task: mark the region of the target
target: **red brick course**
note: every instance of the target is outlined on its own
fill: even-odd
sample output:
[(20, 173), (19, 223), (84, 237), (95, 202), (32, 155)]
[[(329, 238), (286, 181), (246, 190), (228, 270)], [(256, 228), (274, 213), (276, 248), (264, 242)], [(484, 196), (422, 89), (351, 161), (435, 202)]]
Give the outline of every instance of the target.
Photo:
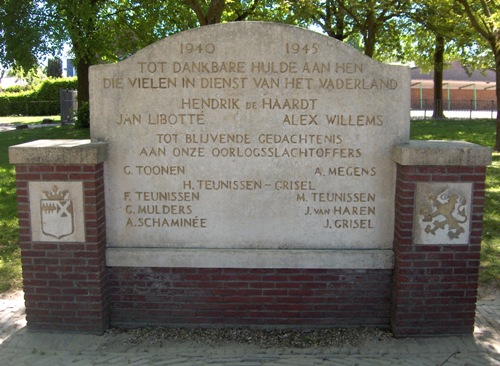
[(110, 267), (110, 298), (113, 305), (111, 313), (111, 325), (122, 327), (153, 326), (179, 326), (234, 327), (241, 326), (274, 327), (278, 326), (337, 327), (367, 326), (389, 328), (392, 270), (254, 269), (157, 268)]

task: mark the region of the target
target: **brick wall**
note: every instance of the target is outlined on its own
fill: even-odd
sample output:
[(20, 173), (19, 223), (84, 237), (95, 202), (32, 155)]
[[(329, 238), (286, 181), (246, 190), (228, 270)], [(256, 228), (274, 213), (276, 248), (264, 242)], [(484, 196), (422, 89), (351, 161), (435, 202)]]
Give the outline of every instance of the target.
[[(482, 215), (483, 217), (485, 167), (449, 166), (398, 166), (396, 200), (395, 245), (395, 261), (392, 318), (392, 329), (396, 336), (408, 336), (440, 334), (469, 334), (473, 332), (482, 227)], [(413, 245), (414, 199), (417, 182), (473, 182), (470, 245)]]
[[(27, 319), (30, 328), (102, 333), (108, 326), (109, 306), (106, 293), (107, 279), (105, 264), (105, 215), (103, 169), (103, 165), (16, 165), (16, 171), (21, 249)], [(79, 243), (49, 242), (32, 242), (30, 227), (29, 181), (83, 181), (84, 198), (85, 242)]]
[(392, 270), (243, 269), (162, 268), (111, 267), (109, 271), (110, 278), (111, 322), (113, 326), (128, 327), (147, 326), (230, 326), (260, 326), (264, 327), (283, 326), (332, 327), (370, 326), (388, 328), (390, 321), (391, 282)]
[[(336, 327), (367, 326), (391, 328), (396, 336), (471, 334), (474, 322), (485, 185), (485, 166), (491, 162), (491, 149), (455, 142), (412, 142), (396, 147), (393, 157), (398, 166), (396, 186), (394, 248), (395, 269), (270, 269), (105, 267), (105, 211), (103, 175), (104, 145), (90, 144), (81, 148), (96, 153), (89, 163), (66, 164), (67, 153), (73, 153), (72, 159), (81, 160), (73, 145), (63, 146), (54, 159), (51, 152), (47, 157), (60, 163), (31, 163), (41, 154), (36, 149), (31, 153), (32, 146), (21, 146), (12, 152), (11, 159), (16, 164), (20, 235), (27, 317), (29, 328), (101, 333), (110, 325), (126, 327), (152, 326), (261, 327)], [(470, 227), (467, 244), (414, 244), (415, 193), (419, 182), (430, 183), (467, 183), (472, 185), (472, 203), (469, 217)], [(83, 209), (85, 232), (82, 242), (32, 241), (29, 182), (81, 182), (83, 186)], [(30, 152), (23, 155), (23, 148)]]

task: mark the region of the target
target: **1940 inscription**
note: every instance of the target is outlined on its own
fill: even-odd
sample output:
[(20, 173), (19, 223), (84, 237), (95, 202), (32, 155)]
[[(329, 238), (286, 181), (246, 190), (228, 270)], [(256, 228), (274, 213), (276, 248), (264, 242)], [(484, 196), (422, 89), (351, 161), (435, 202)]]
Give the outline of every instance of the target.
[(320, 35), (294, 28), (286, 28), (287, 33), (263, 32), (269, 25), (254, 29), (255, 24), (247, 24), (253, 30), (247, 34), (238, 32), (239, 41), (215, 27), (168, 38), (115, 65), (93, 67), (91, 71), (93, 108), (92, 134), (94, 139), (110, 142), (109, 161), (106, 168), (108, 215), (108, 241), (114, 246), (241, 248), (387, 248), (391, 246), (394, 178), (394, 167), (390, 158), (393, 144), (408, 139), (407, 117), (399, 112), (407, 109), (408, 99), (400, 90), (409, 80), (406, 69), (379, 64), (345, 45)]

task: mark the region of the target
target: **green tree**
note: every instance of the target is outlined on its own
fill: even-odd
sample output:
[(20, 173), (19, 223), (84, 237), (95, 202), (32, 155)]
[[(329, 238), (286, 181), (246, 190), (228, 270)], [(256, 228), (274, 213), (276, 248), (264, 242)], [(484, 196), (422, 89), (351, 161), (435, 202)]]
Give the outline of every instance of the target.
[(462, 0), (454, 0), (458, 3), (462, 5), (463, 9), (469, 20), (471, 25), (478, 33), (487, 44), (493, 56), (493, 65), (496, 72), (496, 87), (497, 104), (496, 137), (493, 149), (500, 152), (500, 2), (497, 0), (482, 0), (478, 1)]
[(320, 28), (324, 33), (333, 38), (343, 41), (351, 34), (352, 26), (344, 9), (345, 1), (343, 0), (299, 0), (291, 2), (291, 10), (307, 25), (314, 25)]
[(203, 26), (213, 24), (220, 23), (222, 18), (222, 14), (226, 6), (226, 0), (183, 0), (186, 5), (195, 13), (200, 25)]
[(413, 61), (424, 70), (434, 70), (434, 105), (433, 118), (438, 119), (445, 118), (443, 104), (443, 75), (446, 65), (450, 62), (460, 58), (459, 50), (468, 44), (473, 36), (467, 23), (462, 17), (450, 16), (457, 5), (451, 0), (419, 0), (414, 3), (408, 13), (411, 22), (407, 24), (404, 38), (404, 60)]
[[(395, 20), (405, 14), (411, 2), (407, 0), (384, 0), (380, 1), (370, 0), (298, 0), (293, 2), (292, 8), (305, 23), (318, 26), (325, 34), (345, 42), (357, 48), (361, 48), (366, 55), (373, 58), (376, 54), (377, 48), (394, 47), (397, 43), (399, 29)], [(385, 55), (386, 51), (380, 54)]]
[(81, 0), (77, 2), (66, 0), (47, 0), (47, 5), (55, 8), (69, 39), (72, 47), (72, 51), (75, 56), (78, 79), (78, 100), (80, 105), (89, 99), (88, 76), (89, 67), (97, 62), (98, 57), (105, 48), (103, 40), (100, 36), (98, 17), (101, 8), (105, 7), (106, 0)]
[(0, 34), (0, 64), (5, 68), (13, 68), (17, 70), (23, 70), (26, 72), (38, 66), (38, 60), (43, 58), (48, 54), (56, 53), (56, 50), (62, 46), (63, 41), (57, 38), (61, 30), (57, 22), (52, 21), (56, 18), (53, 7), (40, 7), (38, 2), (27, 0), (0, 0)]
[(405, 14), (410, 5), (411, 1), (405, 0), (383, 0), (379, 1), (371, 0), (347, 0), (338, 2), (338, 6), (346, 13), (352, 24), (353, 30), (361, 35), (363, 43), (365, 56), (374, 57), (377, 43), (382, 39), (389, 38), (393, 38), (397, 29), (393, 20)]
[(141, 49), (161, 39), (178, 32), (196, 27), (197, 23), (196, 17), (185, 5), (181, 0), (173, 1), (160, 0), (150, 1), (144, 0), (132, 2), (127, 0), (113, 1), (108, 1), (108, 8), (99, 13), (101, 31), (100, 38), (106, 39), (105, 46), (110, 48), (101, 58), (101, 62), (112, 62), (124, 59), (132, 55)]
[(195, 14), (200, 26), (202, 26), (224, 22), (251, 20), (260, 20), (273, 21), (292, 24), (298, 24), (300, 19), (292, 9), (297, 10), (297, 6), (294, 6), (295, 2), (268, 0), (180, 0), (191, 12)]
[(140, 0), (136, 1), (116, 0), (81, 0), (76, 2), (69, 0), (49, 0), (41, 1), (19, 0), (3, 0), (0, 4), (0, 15), (3, 26), (0, 32), (0, 62), (5, 66), (13, 65), (28, 70), (37, 66), (38, 60), (47, 54), (55, 54), (62, 49), (64, 44), (69, 43), (74, 56), (78, 77), (78, 99), (81, 104), (89, 99), (88, 70), (91, 65), (103, 62), (113, 62), (124, 58), (153, 42), (170, 34), (196, 26), (196, 19), (180, 1), (152, 1)]

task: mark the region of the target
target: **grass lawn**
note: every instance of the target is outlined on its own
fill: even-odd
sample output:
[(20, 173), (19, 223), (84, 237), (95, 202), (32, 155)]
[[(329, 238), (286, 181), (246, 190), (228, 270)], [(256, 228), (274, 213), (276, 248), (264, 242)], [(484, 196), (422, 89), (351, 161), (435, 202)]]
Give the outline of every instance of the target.
[[(61, 126), (0, 132), (0, 293), (21, 286), (21, 275), (20, 252), (18, 246), (18, 227), (14, 167), (8, 163), (8, 147), (14, 145), (39, 139), (84, 139), (89, 138), (89, 129), (78, 129), (72, 126)], [(482, 247), (480, 280), (485, 282), (498, 283), (500, 276), (500, 153), (495, 153), (493, 160), (493, 164), (487, 168), (486, 198)], [(426, 121), (412, 121), (411, 138), (423, 140), (431, 139), (462, 140), (492, 147), (494, 141), (495, 121), (487, 120), (459, 121)], [(40, 122), (46, 117), (0, 117), (0, 123), (33, 123)]]
[(27, 124), (40, 123), (45, 119), (50, 119), (54, 121), (55, 122), (60, 122), (61, 118), (59, 115), (55, 115), (57, 116), (47, 116), (43, 117), (37, 116), (18, 116), (0, 117), (0, 125), (3, 124)]

